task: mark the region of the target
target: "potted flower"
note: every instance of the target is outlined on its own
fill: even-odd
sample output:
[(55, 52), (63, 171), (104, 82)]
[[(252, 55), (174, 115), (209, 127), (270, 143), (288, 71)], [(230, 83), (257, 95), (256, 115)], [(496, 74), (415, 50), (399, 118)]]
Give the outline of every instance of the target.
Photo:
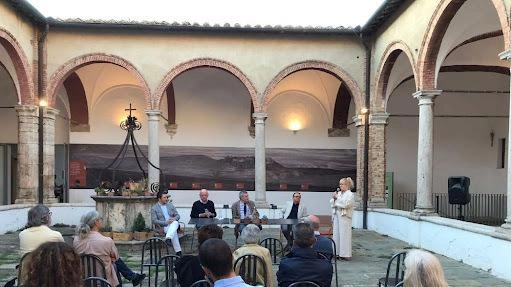
[(147, 228), (145, 222), (144, 218), (140, 212), (139, 212), (136, 217), (133, 224), (133, 238), (136, 240), (140, 241), (144, 241), (149, 238), (149, 233)]

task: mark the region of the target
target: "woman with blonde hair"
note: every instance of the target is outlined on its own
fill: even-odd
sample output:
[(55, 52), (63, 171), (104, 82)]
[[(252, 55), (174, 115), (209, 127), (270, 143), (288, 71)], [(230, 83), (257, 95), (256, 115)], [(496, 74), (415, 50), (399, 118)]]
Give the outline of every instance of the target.
[(352, 254), (352, 216), (354, 204), (354, 197), (351, 191), (353, 184), (352, 178), (348, 177), (346, 178), (341, 178), (339, 182), (339, 187), (333, 194), (330, 203), (332, 210), (333, 239), (336, 244), (336, 255), (337, 259), (346, 260), (351, 260)]
[(438, 258), (429, 252), (417, 249), (408, 251), (404, 261), (405, 266), (404, 283), (404, 287), (447, 287), (448, 285), (445, 279), (443, 269)]

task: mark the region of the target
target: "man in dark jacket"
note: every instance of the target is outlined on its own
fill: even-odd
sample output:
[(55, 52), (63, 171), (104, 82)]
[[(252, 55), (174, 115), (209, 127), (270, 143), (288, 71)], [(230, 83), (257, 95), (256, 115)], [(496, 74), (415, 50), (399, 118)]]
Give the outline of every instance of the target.
[(290, 253), (281, 260), (277, 274), (278, 286), (285, 287), (294, 282), (301, 281), (311, 281), (323, 287), (330, 287), (333, 273), (332, 263), (317, 253), (313, 247), (316, 240), (314, 236), (314, 231), (311, 225), (307, 223), (299, 223), (293, 227), (294, 241), (293, 247)]

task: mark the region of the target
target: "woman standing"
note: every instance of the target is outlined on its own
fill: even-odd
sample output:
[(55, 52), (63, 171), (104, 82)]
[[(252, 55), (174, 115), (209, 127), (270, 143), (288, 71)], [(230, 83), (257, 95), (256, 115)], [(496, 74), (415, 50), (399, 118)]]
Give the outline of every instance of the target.
[(330, 200), (330, 204), (332, 209), (333, 235), (333, 239), (336, 244), (337, 249), (336, 251), (337, 259), (347, 260), (351, 260), (352, 254), (352, 217), (354, 201), (354, 197), (351, 191), (353, 184), (353, 180), (349, 177), (340, 179), (339, 183), (339, 187)]

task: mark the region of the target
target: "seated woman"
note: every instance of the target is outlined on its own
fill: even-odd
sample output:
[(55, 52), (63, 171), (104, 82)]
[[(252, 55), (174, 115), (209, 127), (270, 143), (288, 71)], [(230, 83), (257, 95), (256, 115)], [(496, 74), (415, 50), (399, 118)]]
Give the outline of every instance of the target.
[(404, 282), (404, 286), (409, 287), (447, 287), (448, 285), (445, 279), (443, 270), (439, 260), (432, 253), (422, 250), (414, 249), (407, 252), (404, 262), (405, 266)]
[(61, 242), (48, 242), (41, 245), (31, 253), (31, 260), (27, 267), (27, 277), (23, 285), (25, 287), (48, 287), (59, 286), (80, 287), (84, 285), (81, 277), (80, 258), (75, 252), (72, 247), (65, 243)]
[[(241, 238), (245, 244), (233, 252), (233, 263), (239, 258), (243, 256), (248, 254), (252, 254), (256, 255), (260, 257), (264, 260), (266, 267), (267, 280), (268, 284), (265, 285), (263, 274), (263, 269), (258, 267), (257, 274), (257, 280), (259, 285), (271, 287), (275, 286), (274, 281), (273, 274), (272, 261), (270, 253), (268, 249), (263, 247), (258, 244), (260, 240), (260, 233), (261, 231), (257, 225), (253, 224), (248, 224), (241, 232)], [(239, 274), (239, 262), (235, 269), (236, 274)]]
[(105, 265), (108, 280), (112, 286), (119, 286), (119, 281), (116, 273), (116, 269), (124, 277), (132, 282), (133, 286), (139, 285), (146, 275), (134, 273), (119, 257), (118, 251), (112, 239), (104, 236), (99, 231), (103, 224), (103, 220), (97, 211), (90, 211), (81, 218), (80, 223), (77, 227), (77, 234), (74, 238), (73, 246), (78, 254), (92, 254), (101, 258)]

